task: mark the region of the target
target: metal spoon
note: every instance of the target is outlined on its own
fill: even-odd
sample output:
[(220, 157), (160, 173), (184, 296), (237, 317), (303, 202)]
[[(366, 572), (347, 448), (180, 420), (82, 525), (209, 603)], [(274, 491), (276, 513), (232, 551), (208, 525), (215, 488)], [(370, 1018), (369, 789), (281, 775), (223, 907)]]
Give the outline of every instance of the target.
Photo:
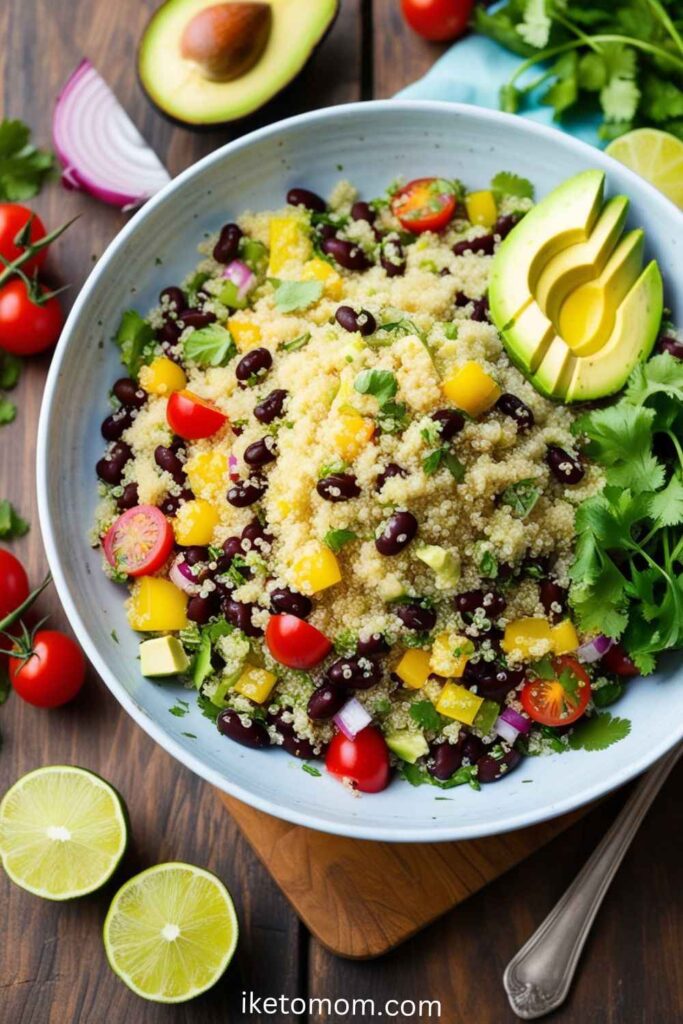
[(558, 1008), (565, 1000), (584, 945), (595, 917), (610, 884), (646, 813), (683, 751), (683, 742), (679, 744), (651, 768), (636, 787), (618, 816), (575, 880), (537, 930), (509, 963), (504, 973), (503, 982), (512, 1010), (523, 1019), (539, 1018)]

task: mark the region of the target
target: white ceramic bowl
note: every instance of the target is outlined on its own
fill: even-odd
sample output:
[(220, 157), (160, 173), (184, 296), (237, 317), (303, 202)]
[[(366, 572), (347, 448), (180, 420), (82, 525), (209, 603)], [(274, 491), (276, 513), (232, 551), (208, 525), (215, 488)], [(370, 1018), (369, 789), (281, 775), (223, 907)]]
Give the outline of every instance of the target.
[[(41, 526), (58, 593), (84, 650), (119, 702), (148, 733), (181, 762), (218, 787), (264, 811), (316, 829), (362, 838), (396, 841), (431, 841), (469, 838), (519, 828), (568, 811), (603, 794), (641, 772), (683, 735), (683, 674), (673, 658), (653, 678), (635, 680), (613, 711), (632, 720), (630, 736), (604, 752), (578, 752), (529, 759), (508, 779), (475, 792), (465, 786), (445, 793), (428, 785), (417, 789), (396, 780), (380, 795), (355, 797), (331, 778), (306, 775), (300, 763), (279, 750), (251, 751), (223, 738), (194, 705), (193, 695), (176, 685), (152, 683), (140, 677), (136, 637), (126, 624), (122, 589), (108, 582), (87, 539), (96, 498), (95, 463), (103, 448), (98, 426), (108, 410), (107, 391), (121, 370), (112, 337), (122, 310), (132, 305), (144, 312), (155, 303), (160, 287), (179, 281), (194, 266), (203, 232), (212, 231), (244, 210), (278, 208), (290, 186), (301, 184), (325, 195), (342, 176), (351, 179), (366, 197), (381, 193), (393, 177), (435, 175), (460, 178), (473, 187), (485, 187), (496, 170), (509, 169), (533, 180), (541, 196), (573, 173), (595, 166), (606, 170), (609, 192), (624, 191), (632, 200), (630, 224), (645, 227), (649, 253), (658, 259), (665, 276), (667, 301), (679, 323), (683, 318), (683, 297), (674, 276), (683, 243), (683, 215), (649, 185), (599, 152), (563, 134), (511, 116), (455, 104), (391, 100), (338, 107), (296, 117), (255, 132), (215, 152), (178, 177), (139, 211), (102, 256), (76, 301), (53, 360), (43, 402), (38, 441), (38, 486)], [(168, 713), (177, 697), (190, 699), (191, 712), (181, 719)]]

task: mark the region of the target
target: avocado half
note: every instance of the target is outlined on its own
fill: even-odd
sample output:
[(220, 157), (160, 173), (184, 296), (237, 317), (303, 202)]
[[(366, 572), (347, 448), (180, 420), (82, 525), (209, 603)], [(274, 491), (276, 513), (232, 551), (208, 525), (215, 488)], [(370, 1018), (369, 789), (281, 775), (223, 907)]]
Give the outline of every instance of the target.
[[(289, 84), (300, 72), (333, 24), (339, 9), (339, 0), (270, 0), (260, 3), (238, 0), (167, 0), (152, 16), (143, 33), (138, 53), (138, 71), (141, 83), (150, 100), (168, 117), (189, 126), (213, 126), (237, 120), (253, 113)], [(214, 12), (219, 33), (223, 30), (217, 15), (236, 24), (235, 13), (244, 14), (242, 38), (231, 41), (234, 58), (232, 71), (226, 67), (224, 75), (216, 71), (217, 62), (204, 64), (187, 56), (188, 27), (210, 8), (221, 9)], [(268, 17), (256, 20), (245, 16), (255, 12)], [(243, 5), (244, 11), (225, 11)]]
[(604, 173), (592, 169), (569, 179), (538, 203), (510, 233), (500, 246), (493, 261), (489, 290), (491, 316), (502, 335), (508, 354), (542, 394), (569, 402), (595, 399), (611, 395), (622, 387), (636, 364), (649, 356), (659, 331), (663, 310), (663, 287), (660, 271), (654, 260), (643, 270), (644, 234), (639, 229), (623, 233), (629, 201), (622, 195), (604, 202)]

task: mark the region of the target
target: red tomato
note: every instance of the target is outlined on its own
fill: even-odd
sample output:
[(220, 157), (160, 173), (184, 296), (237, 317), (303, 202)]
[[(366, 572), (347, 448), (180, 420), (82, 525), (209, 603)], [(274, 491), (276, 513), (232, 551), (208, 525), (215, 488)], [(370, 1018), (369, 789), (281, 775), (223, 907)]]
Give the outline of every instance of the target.
[[(32, 219), (29, 234), (29, 240), (33, 243), (44, 237), (46, 233), (43, 223), (39, 217), (26, 207), (17, 204), (5, 203), (0, 205), (0, 256), (8, 262), (12, 262), (25, 250), (24, 246), (16, 244), (16, 240), (31, 217)], [(41, 250), (29, 260), (21, 265), (22, 271), (30, 276), (43, 264), (47, 255), (47, 248)]]
[(58, 707), (74, 698), (84, 683), (86, 665), (81, 649), (71, 638), (59, 632), (50, 630), (40, 630), (31, 638), (31, 651), (18, 653), (9, 657), (9, 674), (12, 685), (20, 697), (29, 703), (41, 707)]
[(116, 569), (132, 577), (147, 575), (155, 572), (166, 562), (175, 541), (173, 531), (164, 514), (156, 507), (149, 505), (140, 505), (125, 511), (112, 525), (105, 536), (103, 543), (104, 552), (108, 562)]
[(467, 27), (470, 16), (475, 0), (402, 0), (402, 11), (405, 19), (412, 29), (425, 38), (432, 41), (445, 41), (454, 39), (463, 34)]
[[(33, 355), (42, 352), (56, 343), (63, 325), (63, 315), (58, 299), (54, 296), (45, 300), (33, 301), (25, 282), (19, 278), (13, 278), (0, 289), (0, 348), (19, 356)], [(43, 285), (36, 285), (39, 295), (44, 296), (49, 292)]]
[(554, 727), (572, 724), (584, 713), (590, 697), (591, 689), (589, 676), (577, 660), (569, 656), (562, 656), (553, 659), (553, 668), (557, 676), (550, 680), (535, 678), (527, 682), (521, 693), (521, 702), (528, 715), (535, 721), (545, 725)]
[(226, 416), (212, 404), (187, 390), (172, 393), (167, 404), (167, 420), (174, 433), (188, 440), (194, 440), (206, 438), (217, 432), (227, 420)]
[(439, 178), (421, 178), (412, 181), (395, 193), (391, 201), (392, 211), (406, 230), (415, 233), (430, 231), (437, 232), (445, 228), (454, 215), (457, 203), (455, 195), (449, 190), (450, 186), (448, 182)]
[(626, 677), (631, 677), (638, 676), (640, 673), (637, 667), (620, 644), (615, 644), (610, 649), (601, 659), (601, 663), (607, 671)]
[[(29, 584), (26, 572), (21, 564), (15, 556), (5, 549), (0, 549), (0, 621), (16, 609), (29, 596)], [(0, 637), (0, 647), (5, 646)]]
[(302, 619), (290, 614), (272, 615), (267, 626), (265, 635), (266, 643), (271, 654), (276, 660), (289, 667), (303, 670), (308, 669), (322, 661), (332, 647), (331, 641), (320, 631)]
[(379, 792), (387, 787), (390, 777), (390, 765), (388, 748), (380, 731), (372, 726), (368, 726), (356, 735), (354, 740), (349, 739), (342, 733), (336, 734), (331, 742), (326, 755), (326, 768), (329, 773), (343, 779), (350, 779), (357, 790), (370, 793)]

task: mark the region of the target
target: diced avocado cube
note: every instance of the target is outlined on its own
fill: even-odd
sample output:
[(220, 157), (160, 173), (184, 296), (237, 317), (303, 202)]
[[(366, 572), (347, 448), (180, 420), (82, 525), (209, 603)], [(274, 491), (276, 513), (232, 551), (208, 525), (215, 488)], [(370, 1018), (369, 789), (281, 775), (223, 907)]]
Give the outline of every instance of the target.
[(500, 713), (500, 708), (499, 704), (486, 698), (478, 711), (473, 722), (474, 727), (486, 735), (491, 731)]
[(185, 672), (189, 667), (190, 662), (178, 638), (174, 636), (164, 636), (143, 641), (139, 645), (140, 662), (142, 675), (149, 678), (168, 676)]
[(445, 589), (456, 585), (460, 576), (460, 566), (459, 561), (455, 553), (438, 545), (421, 545), (415, 552), (417, 557), (435, 571), (437, 587)]
[(416, 762), (419, 757), (426, 755), (429, 751), (429, 747), (423, 734), (412, 732), (408, 730), (399, 730), (386, 736), (386, 742), (390, 750), (400, 758), (405, 761), (412, 764)]

